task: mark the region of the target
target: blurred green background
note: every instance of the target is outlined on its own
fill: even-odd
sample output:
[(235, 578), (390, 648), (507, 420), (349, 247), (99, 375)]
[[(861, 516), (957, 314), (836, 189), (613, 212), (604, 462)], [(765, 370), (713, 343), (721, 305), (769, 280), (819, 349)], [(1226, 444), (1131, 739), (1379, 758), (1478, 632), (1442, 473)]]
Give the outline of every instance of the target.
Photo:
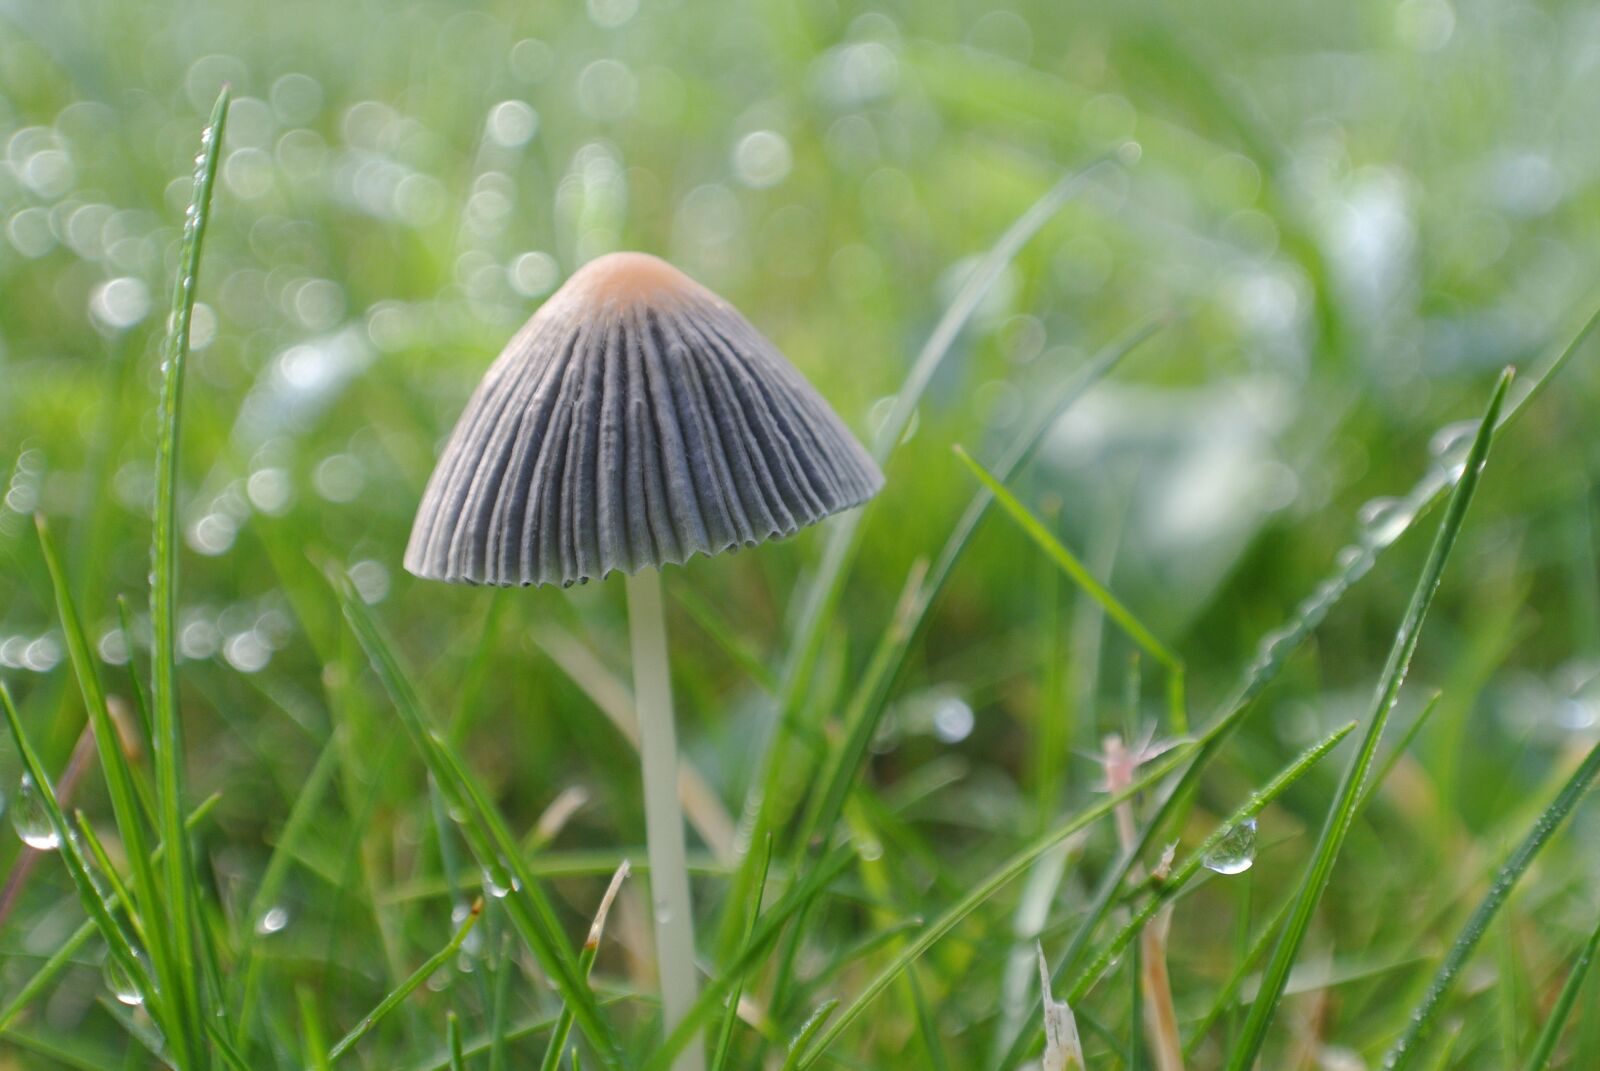
[[(385, 991), (383, 964), (415, 964), (451, 930), (422, 774), (344, 636), (319, 563), (345, 562), (520, 829), (569, 788), (588, 797), (553, 842), (559, 858), (612, 860), (644, 838), (634, 756), (593, 698), (628, 677), (620, 584), (494, 594), (416, 582), (399, 567), (412, 512), (441, 440), (500, 344), (577, 265), (615, 248), (662, 254), (739, 306), (869, 441), (917, 352), (978, 257), (1063, 174), (1118, 150), (1008, 266), (939, 371), (889, 472), (809, 696), (822, 717), (848, 693), (915, 560), (936, 553), (975, 486), (948, 444), (990, 460), (1097, 348), (1155, 316), (1166, 326), (1067, 415), (1017, 488), (1188, 663), (1198, 722), (1355, 535), (1362, 505), (1422, 479), (1438, 429), (1479, 414), (1495, 372), (1559, 347), (1591, 310), (1600, 259), (1600, 8), (1581, 2), (830, 3), (178, 3), (3, 0), (0, 35), (0, 664), (52, 766), (63, 765), (83, 724), (29, 514), (51, 517), (115, 693), (143, 653), (159, 346), (200, 125), (224, 82), (235, 92), (196, 312), (182, 460), (182, 674), (194, 796), (224, 792), (201, 843), (220, 904), (242, 911), (330, 725), (345, 725), (339, 774), (286, 887), (264, 990), (292, 1019), (295, 985), (314, 986), (344, 1025)], [(1400, 718), (1442, 689), (1441, 709), (1353, 836), (1313, 933), (1308, 982), (1277, 1033), (1312, 1040), (1308, 1067), (1364, 1067), (1397, 1028), (1389, 998), (1414, 992), (1490, 866), (1600, 723), (1600, 580), (1596, 580), (1600, 375), (1589, 353), (1500, 441), (1422, 645)], [(959, 568), (902, 678), (864, 786), (893, 818), (906, 909), (933, 912), (1050, 817), (1093, 797), (1102, 734), (1165, 734), (1156, 686), (1129, 709), (1129, 650), (1005, 519), (992, 518)], [(667, 572), (684, 752), (736, 817), (772, 712), (754, 663), (776, 670), (822, 538), (812, 534)], [(1343, 602), (1204, 782), (1197, 831), (1334, 723), (1362, 713), (1428, 544), (1413, 533)], [(1466, 997), (1455, 1067), (1509, 1067), (1525, 1049), (1596, 906), (1600, 808), (1588, 806), (1518, 896)], [(1329, 765), (1263, 817), (1261, 858), (1247, 876), (1213, 881), (1178, 908), (1171, 961), (1179, 1007), (1198, 1015), (1231, 965), (1240, 912), (1263, 913), (1292, 886), (1333, 786)], [(1006, 956), (1009, 890), (982, 924), (937, 949), (923, 982), (954, 1066), (985, 1066)], [(8, 994), (82, 917), (56, 867), (41, 866), (0, 935), (0, 990)], [(30, 1011), (27, 1027), (115, 1054), (127, 1046), (87, 961)], [(470, 970), (424, 994), (354, 1062), (397, 1068), (438, 1048), (444, 1006), (480, 1014)], [(630, 899), (604, 972), (653, 985), (644, 901)], [(898, 1010), (854, 1032), (853, 1066), (892, 1066), (911, 1027)], [(870, 930), (871, 914), (845, 903), (813, 920), (811, 965)], [(1114, 843), (1097, 828), (1055, 897), (1052, 918), (1071, 916)], [(1063, 777), (1042, 784), (1033, 745), (1045, 715), (1071, 726)], [(577, 933), (606, 876), (598, 865), (556, 884)], [(1126, 986), (1104, 985), (1087, 1011), (1112, 1026), (1126, 1018)], [(0, 1068), (56, 1066), (0, 1039)], [(1600, 1056), (1600, 1023), (1587, 1016), (1579, 1055)], [(133, 636), (116, 627), (115, 595), (136, 605)], [(0, 765), (8, 795), (20, 767), (7, 744)], [(549, 1002), (541, 987), (518, 985), (518, 1006)], [(94, 783), (82, 805), (105, 817)]]

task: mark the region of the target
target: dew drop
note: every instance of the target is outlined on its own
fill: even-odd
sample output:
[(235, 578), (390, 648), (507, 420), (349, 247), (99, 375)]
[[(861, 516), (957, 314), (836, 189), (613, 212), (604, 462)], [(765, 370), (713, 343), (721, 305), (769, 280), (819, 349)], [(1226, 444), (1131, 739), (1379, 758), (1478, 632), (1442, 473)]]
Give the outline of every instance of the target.
[(1296, 641), (1296, 631), (1292, 624), (1263, 635), (1259, 642), (1253, 668), (1257, 673), (1288, 655)]
[(1452, 468), (1464, 464), (1478, 430), (1478, 421), (1466, 420), (1446, 425), (1438, 430), (1430, 439), (1429, 452), (1434, 459), (1446, 468)]
[[(133, 1008), (144, 1004), (144, 995), (133, 976), (117, 957), (108, 953), (103, 963), (102, 974), (107, 987), (119, 1003)], [(133, 949), (134, 959), (143, 965), (145, 961), (142, 953), (137, 949)]]
[(1393, 543), (1407, 529), (1414, 517), (1414, 508), (1404, 500), (1390, 497), (1380, 497), (1368, 501), (1358, 512), (1358, 521), (1362, 529), (1362, 540), (1368, 547), (1383, 548)]
[(1600, 702), (1588, 701), (1582, 698), (1564, 698), (1558, 705), (1556, 715), (1557, 725), (1562, 729), (1578, 732), (1590, 730), (1600, 724)]
[(935, 733), (942, 742), (953, 744), (964, 740), (972, 733), (975, 723), (973, 708), (962, 698), (953, 695), (942, 698), (933, 709), (933, 724)]
[(1236, 875), (1249, 870), (1254, 862), (1256, 847), (1257, 819), (1252, 816), (1233, 828), (1203, 857), (1202, 862), (1206, 868), (1223, 875)]
[(1341, 570), (1349, 570), (1361, 561), (1366, 552), (1357, 546), (1349, 545), (1342, 548), (1338, 553), (1335, 560), (1337, 567)]
[(255, 927), (255, 934), (265, 936), (280, 932), (288, 925), (290, 917), (287, 909), (280, 905), (269, 908), (258, 920)]
[(59, 847), (61, 838), (51, 822), (42, 796), (30, 775), (24, 773), (22, 777), (12, 808), (12, 823), (22, 841), (28, 846), (41, 851), (53, 850)]
[(483, 872), (482, 889), (495, 899), (503, 899), (511, 892), (520, 888), (520, 884), (514, 876), (503, 872), (497, 873), (498, 868), (490, 868), (486, 867)]
[(1459, 482), (1466, 470), (1466, 462), (1478, 428), (1475, 423), (1468, 422), (1464, 424), (1449, 425), (1439, 431), (1430, 442), (1430, 451), (1434, 462), (1418, 487), (1436, 493)]

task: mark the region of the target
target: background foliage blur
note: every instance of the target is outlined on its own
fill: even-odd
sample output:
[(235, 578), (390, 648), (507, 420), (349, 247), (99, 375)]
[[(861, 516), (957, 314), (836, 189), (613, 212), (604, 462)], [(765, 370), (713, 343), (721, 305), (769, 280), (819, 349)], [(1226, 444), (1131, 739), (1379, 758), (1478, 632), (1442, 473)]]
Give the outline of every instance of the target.
[[(1406, 491), (1428, 468), (1436, 431), (1479, 412), (1493, 373), (1565, 339), (1594, 295), (1600, 255), (1600, 10), (1587, 3), (1418, 0), (1323, 3), (694, 3), (597, 0), (585, 4), (4, 2), (0, 17), (0, 663), (58, 766), (82, 725), (28, 515), (42, 509), (59, 528), (104, 661), (116, 668), (147, 638), (116, 628), (114, 595), (144, 603), (157, 355), (198, 128), (223, 82), (236, 93), (197, 308), (182, 484), (184, 677), (196, 792), (226, 791), (207, 843), (223, 902), (245, 901), (315, 751), (325, 688), (341, 688), (337, 615), (305, 552), (345, 561), (522, 826), (571, 785), (590, 793), (557, 846), (608, 851), (643, 839), (631, 751), (547, 651), (550, 627), (575, 636), (626, 681), (619, 587), (492, 594), (414, 582), (398, 561), (435, 448), (501, 343), (575, 267), (613, 248), (660, 252), (724, 295), (776, 341), (865, 439), (974, 258), (1061, 175), (1110, 149), (1137, 163), (1102, 167), (1007, 270), (936, 380), (868, 528), (816, 691), (821, 702), (861, 664), (915, 558), (936, 552), (974, 487), (947, 444), (989, 457), (1095, 349), (1152, 315), (1171, 322), (1058, 427), (1021, 490), (1190, 664), (1198, 716), (1350, 541), (1364, 502)], [(1325, 910), (1322, 947), (1399, 960), (1492, 857), (1523, 800), (1543, 797), (1552, 757), (1592, 739), (1600, 720), (1600, 588), (1596, 567), (1599, 373), (1581, 360), (1499, 446), (1424, 642), (1405, 711), (1435, 687), (1445, 698), (1391, 804), (1358, 829)], [(1104, 634), (1013, 527), (991, 520), (937, 610), (873, 758), (873, 785), (942, 784), (906, 817), (949, 872), (927, 885), (931, 903), (1065, 799), (1091, 791), (1095, 764), (1074, 754), (1062, 785), (1038, 786), (1028, 745), (1040, 710), (1060, 710), (1080, 751), (1157, 717), (1125, 708), (1126, 642)], [(420, 775), (374, 693), (354, 779), (289, 886), (276, 954), (288, 974), (361, 980), (382, 945), (344, 903), (352, 838), (399, 891), (402, 948), (436, 948), (449, 928), (437, 902), (404, 890), (428, 876)], [(770, 708), (759, 683), (701, 627), (712, 613), (764, 664), (780, 661), (795, 583), (821, 545), (812, 532), (787, 544), (690, 564), (669, 574), (686, 751), (736, 814)], [(1412, 536), (1345, 602), (1211, 778), (1201, 803), (1218, 810), (1367, 699), (1426, 543)], [(1593, 806), (1514, 915), (1512, 966), (1533, 995), (1591, 921), (1600, 869)], [(1230, 894), (1203, 889), (1174, 924), (1174, 970), (1180, 1003), (1212, 985), (1229, 950)], [(1321, 770), (1263, 820), (1262, 903), (1292, 880), (1333, 775)], [(0, 987), (78, 921), (37, 878)], [(949, 1030), (993, 1007), (997, 967), (980, 963), (942, 1012)], [(89, 974), (41, 1011), (58, 1028), (99, 1018)], [(1328, 1032), (1359, 1049), (1382, 1015), (1360, 1009)], [(492, 673), (461, 683), (483, 630), (494, 631)], [(849, 918), (821, 921), (816, 941), (845, 940)], [(588, 878), (566, 891), (581, 906), (597, 894)]]

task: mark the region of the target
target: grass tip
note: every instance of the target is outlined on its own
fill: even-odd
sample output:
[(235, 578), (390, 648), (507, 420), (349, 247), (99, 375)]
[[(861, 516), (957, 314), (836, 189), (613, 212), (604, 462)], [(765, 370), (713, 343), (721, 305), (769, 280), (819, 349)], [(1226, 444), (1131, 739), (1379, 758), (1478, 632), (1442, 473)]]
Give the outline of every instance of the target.
[(598, 948), (609, 913), (624, 881), (631, 872), (631, 861), (624, 858), (613, 875), (606, 891), (599, 904), (585, 942), (585, 949), (593, 950)]

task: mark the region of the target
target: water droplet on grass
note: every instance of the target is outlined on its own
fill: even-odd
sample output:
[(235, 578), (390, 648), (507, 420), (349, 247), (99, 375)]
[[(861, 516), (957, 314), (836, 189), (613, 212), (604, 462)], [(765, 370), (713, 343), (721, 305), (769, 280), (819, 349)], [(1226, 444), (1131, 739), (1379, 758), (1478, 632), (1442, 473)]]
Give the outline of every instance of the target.
[(965, 739), (972, 733), (975, 723), (974, 713), (970, 705), (958, 696), (945, 696), (935, 707), (933, 715), (934, 732), (943, 743), (957, 743)]
[(289, 924), (289, 912), (281, 905), (272, 907), (263, 913), (256, 923), (255, 932), (259, 935), (265, 936), (280, 932)]
[(1252, 673), (1258, 673), (1288, 655), (1298, 642), (1298, 634), (1295, 625), (1291, 624), (1264, 634), (1259, 641), (1256, 656), (1252, 666)]
[(1379, 497), (1369, 501), (1358, 511), (1358, 521), (1361, 526), (1363, 541), (1372, 548), (1383, 548), (1393, 543), (1406, 529), (1414, 518), (1415, 508), (1404, 500), (1390, 497)]
[(502, 871), (498, 875), (495, 868), (484, 868), (482, 886), (484, 892), (496, 899), (503, 899), (511, 892), (520, 888), (520, 884), (515, 877)]
[(1348, 545), (1341, 549), (1336, 556), (1336, 565), (1341, 570), (1349, 570), (1355, 567), (1366, 558), (1370, 559), (1370, 552), (1354, 545)]
[[(127, 1006), (136, 1007), (144, 1003), (144, 995), (134, 977), (117, 957), (108, 953), (104, 961), (102, 972), (106, 986), (118, 1002)], [(145, 957), (135, 948), (133, 954), (136, 961), (143, 965)]]
[(44, 851), (53, 850), (60, 846), (60, 837), (52, 824), (42, 796), (30, 775), (23, 774), (12, 807), (12, 823), (22, 841), (31, 848)]
[(1214, 872), (1225, 875), (1236, 875), (1249, 870), (1254, 862), (1256, 846), (1257, 820), (1252, 816), (1231, 829), (1202, 859), (1203, 865)]
[(1560, 728), (1571, 731), (1586, 731), (1600, 724), (1600, 703), (1579, 698), (1565, 698), (1558, 703), (1556, 710), (1556, 723)]
[(1479, 425), (1476, 420), (1465, 420), (1446, 425), (1438, 430), (1430, 439), (1429, 448), (1430, 455), (1443, 466), (1450, 468), (1464, 463), (1477, 433)]

